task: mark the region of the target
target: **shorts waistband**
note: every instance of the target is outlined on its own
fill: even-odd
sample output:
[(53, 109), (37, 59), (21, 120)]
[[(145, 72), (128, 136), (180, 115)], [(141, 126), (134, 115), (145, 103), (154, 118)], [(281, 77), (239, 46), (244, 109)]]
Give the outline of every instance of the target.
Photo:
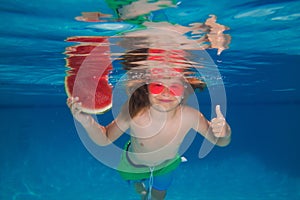
[(129, 156), (129, 152), (128, 154), (129, 150), (129, 148), (131, 144), (131, 142), (129, 141), (126, 148), (126, 158), (131, 165), (138, 168), (143, 168), (148, 167), (150, 166), (140, 164), (136, 164), (132, 162)]
[[(155, 166), (149, 166), (141, 164), (136, 164), (133, 162), (132, 161), (129, 156), (129, 150), (131, 143), (131, 142), (130, 140), (127, 144), (126, 149), (126, 158), (131, 165), (137, 168), (144, 168), (157, 167)], [(167, 160), (166, 160), (160, 164), (156, 166), (164, 166), (162, 165), (166, 164), (172, 160), (174, 159), (169, 159)]]

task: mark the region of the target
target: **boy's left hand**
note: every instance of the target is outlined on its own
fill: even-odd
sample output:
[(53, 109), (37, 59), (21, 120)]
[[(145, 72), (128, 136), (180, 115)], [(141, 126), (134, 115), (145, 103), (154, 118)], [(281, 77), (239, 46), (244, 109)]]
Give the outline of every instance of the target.
[(227, 133), (227, 124), (225, 119), (220, 109), (220, 105), (217, 105), (216, 108), (216, 118), (214, 118), (212, 119), (210, 124), (212, 132), (214, 135), (214, 136), (219, 138), (228, 136)]

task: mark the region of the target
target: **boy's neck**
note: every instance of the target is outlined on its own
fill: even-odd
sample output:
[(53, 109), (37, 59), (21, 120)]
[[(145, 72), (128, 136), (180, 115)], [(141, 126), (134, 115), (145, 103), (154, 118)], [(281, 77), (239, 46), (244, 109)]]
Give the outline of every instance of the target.
[(151, 118), (156, 119), (170, 119), (174, 117), (179, 109), (181, 108), (181, 105), (180, 104), (175, 107), (169, 110), (165, 110), (157, 108), (153, 106), (150, 106), (149, 112), (151, 117)]

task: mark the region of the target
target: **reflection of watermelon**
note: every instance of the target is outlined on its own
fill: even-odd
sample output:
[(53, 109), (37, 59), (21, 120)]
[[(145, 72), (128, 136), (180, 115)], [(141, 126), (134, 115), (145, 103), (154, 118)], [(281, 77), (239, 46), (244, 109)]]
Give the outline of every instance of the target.
[(102, 113), (111, 108), (112, 104), (112, 88), (108, 81), (108, 75), (112, 68), (111, 64), (109, 44), (107, 38), (103, 37), (73, 37), (66, 40), (68, 41), (75, 42), (79, 42), (79, 45), (68, 47), (66, 53), (68, 55), (67, 60), (67, 65), (69, 68), (65, 81), (65, 88), (68, 96), (79, 97), (80, 102), (82, 102), (82, 108), (84, 112), (93, 114)]

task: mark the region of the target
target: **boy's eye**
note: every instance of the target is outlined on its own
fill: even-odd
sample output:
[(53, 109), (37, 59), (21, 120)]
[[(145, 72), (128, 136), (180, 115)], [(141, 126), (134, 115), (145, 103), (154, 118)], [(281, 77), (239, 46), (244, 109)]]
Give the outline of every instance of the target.
[(153, 86), (154, 89), (163, 89), (164, 87), (165, 86), (159, 83), (154, 83)]
[(160, 83), (154, 83), (154, 86), (157, 87), (162, 87), (164, 86)]
[(153, 83), (149, 84), (149, 89), (150, 93), (154, 94), (158, 94), (162, 92), (164, 89), (164, 85), (160, 83)]
[(172, 85), (171, 84), (170, 89), (179, 89), (180, 87), (180, 85)]
[(181, 96), (183, 93), (184, 88), (183, 87), (181, 84), (173, 84), (169, 87), (171, 92), (174, 96)]
[(181, 96), (183, 94), (183, 90), (184, 90), (182, 85), (180, 84), (175, 83), (170, 85), (171, 86), (166, 86), (161, 83), (153, 82), (154, 83), (150, 83), (148, 89), (149, 87), (149, 92), (153, 94), (158, 94), (162, 93), (165, 88), (167, 87), (171, 95), (172, 94), (174, 96)]

